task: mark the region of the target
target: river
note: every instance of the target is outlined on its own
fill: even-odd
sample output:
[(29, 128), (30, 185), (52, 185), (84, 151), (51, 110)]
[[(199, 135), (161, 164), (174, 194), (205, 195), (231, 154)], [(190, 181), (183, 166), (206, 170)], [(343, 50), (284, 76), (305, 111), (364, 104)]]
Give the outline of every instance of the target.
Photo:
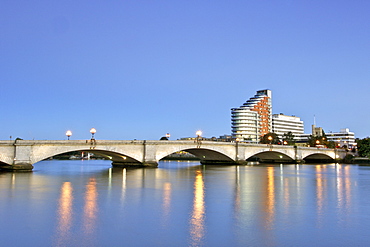
[(370, 241), (370, 236), (367, 232), (370, 226), (370, 166), (331, 164), (320, 164), (237, 166), (233, 165), (217, 166), (203, 166), (198, 162), (161, 161), (158, 168), (112, 168), (110, 162), (101, 160), (67, 161), (50, 160), (36, 163), (33, 173), (0, 173), (0, 236), (1, 246), (200, 246), (367, 246)]

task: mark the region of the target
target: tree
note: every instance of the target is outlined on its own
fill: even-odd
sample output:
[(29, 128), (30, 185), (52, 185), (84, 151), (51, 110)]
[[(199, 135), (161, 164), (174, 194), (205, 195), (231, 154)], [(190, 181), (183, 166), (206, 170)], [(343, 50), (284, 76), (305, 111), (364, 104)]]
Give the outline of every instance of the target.
[(369, 157), (370, 159), (370, 137), (366, 137), (368, 138), (361, 139), (357, 139), (357, 148), (359, 156), (364, 157)]
[(281, 141), (286, 142), (287, 145), (293, 145), (295, 144), (294, 137), (293, 133), (289, 131), (290, 132), (284, 133), (283, 138), (283, 140)]
[(280, 142), (280, 141), (278, 137), (275, 133), (270, 133), (272, 132), (268, 133), (260, 137), (260, 143), (263, 144), (279, 144)]
[(324, 132), (322, 136), (316, 136), (310, 135), (308, 139), (308, 144), (310, 147), (323, 146), (324, 146), (328, 148), (335, 148), (335, 142), (331, 141), (328, 141), (326, 136)]
[(336, 147), (336, 143), (333, 141), (327, 141), (326, 147), (327, 146), (329, 148), (335, 148)]
[(322, 139), (320, 136), (316, 136), (310, 135), (308, 138), (308, 143), (307, 141), (308, 146), (313, 147), (314, 147), (321, 144), (320, 141), (321, 143)]

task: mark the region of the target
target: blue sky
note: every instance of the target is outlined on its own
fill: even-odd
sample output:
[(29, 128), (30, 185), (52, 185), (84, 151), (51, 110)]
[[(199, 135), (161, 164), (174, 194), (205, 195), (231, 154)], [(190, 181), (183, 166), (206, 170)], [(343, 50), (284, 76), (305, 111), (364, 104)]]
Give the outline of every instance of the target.
[(207, 137), (230, 134), (230, 109), (241, 105), (258, 90), (271, 89), (273, 94), (273, 112), (299, 116), (305, 123), (305, 129), (308, 134), (315, 114), (317, 124), (327, 132), (348, 128), (361, 138), (370, 135), (369, 93), (370, 87), (370, 1), (185, 1), (42, 1), (0, 0), (0, 68), (1, 124), (0, 139), (20, 137), (24, 139), (66, 139), (65, 132), (70, 129), (73, 133), (72, 139), (90, 139), (89, 128), (96, 127), (96, 139), (158, 139), (169, 131), (172, 139), (191, 136), (200, 128)]

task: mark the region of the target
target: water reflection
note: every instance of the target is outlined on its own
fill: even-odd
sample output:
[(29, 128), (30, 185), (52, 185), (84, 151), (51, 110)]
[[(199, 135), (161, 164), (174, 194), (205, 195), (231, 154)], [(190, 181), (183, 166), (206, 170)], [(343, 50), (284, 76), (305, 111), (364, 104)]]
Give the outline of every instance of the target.
[(324, 215), (324, 204), (326, 197), (325, 193), (327, 185), (326, 180), (323, 174), (323, 170), (326, 168), (322, 166), (324, 165), (317, 165), (315, 166), (316, 174), (316, 185), (315, 183), (316, 191), (316, 201), (317, 209), (318, 223), (318, 227), (322, 227), (322, 223)]
[(13, 173), (11, 179), (11, 188), (14, 189), (15, 185), (15, 181), (16, 181), (15, 177), (15, 173)]
[(194, 192), (193, 205), (193, 209), (190, 221), (190, 233), (191, 241), (190, 246), (201, 246), (204, 238), (205, 232), (204, 220), (205, 216), (204, 186), (203, 175), (201, 170), (196, 171), (196, 175), (194, 183)]
[[(0, 220), (9, 224), (0, 224), (1, 239), (3, 246), (26, 246), (30, 243), (35, 246), (112, 246), (120, 244), (127, 246), (172, 246), (176, 245), (199, 246), (296, 246), (302, 245), (323, 246), (365, 246), (370, 239), (363, 230), (370, 226), (369, 215), (366, 209), (370, 202), (368, 195), (370, 186), (370, 168), (351, 165), (321, 165), (317, 164), (211, 167), (200, 169), (200, 165), (191, 166), (186, 163), (165, 163), (167, 167), (155, 169), (115, 169), (111, 167), (79, 169), (87, 165), (69, 161), (72, 167), (62, 167), (45, 165), (45, 170), (39, 169), (32, 174), (18, 173), (0, 173)], [(19, 237), (19, 228), (30, 229), (22, 232), (22, 238)], [(139, 233), (145, 233), (142, 238)], [(54, 234), (53, 238), (47, 237)]]
[(235, 175), (235, 179), (234, 196), (234, 206), (235, 214), (238, 214), (240, 212), (241, 208), (241, 199), (240, 182), (240, 171), (239, 166), (236, 166)]
[(283, 178), (283, 187), (284, 203), (285, 213), (287, 214), (288, 207), (290, 203), (290, 197), (291, 199), (290, 193), (291, 195), (290, 190), (290, 185), (289, 181), (291, 181), (287, 178)]
[(124, 205), (126, 194), (126, 187), (127, 173), (126, 168), (123, 168), (122, 171), (122, 185), (121, 200), (121, 205)]
[(345, 224), (346, 219), (350, 213), (350, 211), (352, 207), (352, 190), (352, 186), (350, 170), (351, 167), (348, 165), (337, 165), (337, 170), (336, 168), (337, 174), (336, 184), (337, 192), (337, 205), (341, 212), (340, 212), (343, 217), (343, 221)]
[(275, 207), (276, 202), (275, 201), (275, 190), (274, 171), (275, 167), (267, 167), (267, 182), (265, 198), (265, 228), (268, 229), (272, 229), (274, 221)]
[(58, 214), (57, 241), (56, 246), (65, 246), (65, 242), (70, 238), (70, 231), (72, 223), (72, 219), (73, 193), (73, 188), (70, 182), (64, 182), (60, 190), (59, 206), (58, 210)]
[(162, 224), (163, 226), (167, 226), (169, 220), (171, 209), (171, 183), (167, 182), (163, 184), (163, 197), (162, 210), (163, 208)]
[(96, 219), (98, 211), (97, 202), (98, 193), (97, 191), (95, 178), (91, 178), (86, 186), (85, 202), (84, 211), (84, 231), (87, 235), (91, 235), (93, 234), (96, 227)]

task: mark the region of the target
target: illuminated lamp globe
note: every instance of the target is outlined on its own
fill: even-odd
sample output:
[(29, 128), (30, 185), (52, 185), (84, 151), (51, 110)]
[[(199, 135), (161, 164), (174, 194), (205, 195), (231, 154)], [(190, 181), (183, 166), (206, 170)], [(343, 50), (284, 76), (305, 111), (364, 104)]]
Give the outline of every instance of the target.
[(90, 132), (92, 135), (92, 139), (94, 139), (94, 134), (96, 133), (96, 129), (95, 128), (91, 128), (90, 131)]
[(68, 138), (69, 141), (70, 137), (71, 135), (72, 137), (72, 133), (69, 129), (67, 132), (66, 130), (66, 135)]

